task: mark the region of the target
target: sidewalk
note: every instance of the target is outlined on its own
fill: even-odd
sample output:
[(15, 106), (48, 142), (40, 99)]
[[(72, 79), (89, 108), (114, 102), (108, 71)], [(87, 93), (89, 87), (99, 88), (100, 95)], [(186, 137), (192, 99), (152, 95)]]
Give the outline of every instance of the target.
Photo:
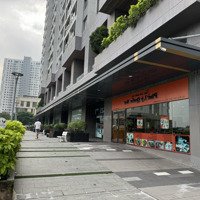
[(62, 200), (90, 200), (95, 199), (104, 200), (110, 200), (117, 199), (122, 200), (159, 199), (163, 200), (172, 199), (190, 199), (195, 200), (200, 199), (200, 175), (199, 171), (156, 155), (131, 146), (126, 145), (102, 143), (93, 142), (89, 143), (61, 143), (55, 138), (51, 138), (41, 135), (39, 140), (35, 140), (35, 134), (31, 132), (26, 132), (22, 145), (21, 151), (18, 154), (18, 159), (16, 169), (16, 178), (15, 183), (16, 199), (38, 199), (45, 200), (49, 199)]

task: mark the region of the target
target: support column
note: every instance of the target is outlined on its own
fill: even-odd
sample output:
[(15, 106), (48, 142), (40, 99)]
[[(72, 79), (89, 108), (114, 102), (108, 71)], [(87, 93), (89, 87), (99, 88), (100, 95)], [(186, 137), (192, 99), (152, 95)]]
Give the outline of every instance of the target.
[(189, 79), (189, 102), (190, 122), (190, 135), (191, 153), (191, 160), (194, 167), (200, 169), (200, 88), (200, 70), (198, 70), (190, 74)]
[(74, 60), (71, 67), (71, 84), (73, 84), (77, 82), (77, 78), (82, 74), (83, 74), (84, 62), (80, 60)]
[(111, 141), (112, 121), (112, 100), (110, 97), (108, 100), (107, 98), (104, 102), (104, 130), (103, 141), (109, 142)]

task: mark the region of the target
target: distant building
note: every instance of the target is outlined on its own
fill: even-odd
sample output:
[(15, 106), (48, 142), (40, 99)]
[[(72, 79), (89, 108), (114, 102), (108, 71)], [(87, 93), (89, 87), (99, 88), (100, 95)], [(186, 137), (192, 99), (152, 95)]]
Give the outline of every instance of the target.
[(40, 98), (28, 96), (23, 96), (25, 97), (17, 97), (16, 102), (16, 109), (17, 113), (20, 112), (29, 112), (35, 115), (36, 113), (36, 109), (40, 100)]
[(5, 58), (4, 62), (4, 66), (2, 78), (1, 92), (0, 107), (0, 112), (6, 112), (11, 114), (12, 101), (13, 97), (14, 89), (14, 77), (11, 72), (19, 72), (23, 74), (23, 75), (24, 76), (19, 78), (17, 88), (16, 97), (29, 96), (37, 97), (39, 91), (40, 77), (41, 63), (37, 61), (32, 61), (31, 57), (24, 57), (23, 61), (18, 59)]

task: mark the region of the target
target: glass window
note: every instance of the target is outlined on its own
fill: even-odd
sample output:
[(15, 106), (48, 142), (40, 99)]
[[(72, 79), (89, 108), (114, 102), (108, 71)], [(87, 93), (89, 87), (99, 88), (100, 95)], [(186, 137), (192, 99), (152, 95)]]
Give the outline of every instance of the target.
[(21, 105), (23, 108), (24, 104), (24, 101), (21, 101)]
[(167, 133), (184, 134), (189, 134), (189, 101), (187, 98), (186, 100), (182, 100), (170, 102), (151, 105), (133, 108), (130, 108), (126, 110), (126, 128), (127, 132), (131, 132), (130, 131), (134, 132), (157, 133), (162, 133), (169, 134)]
[(33, 107), (35, 107), (37, 106), (37, 102), (33, 102), (32, 106), (33, 104)]
[(30, 107), (30, 102), (27, 102), (27, 107)]
[(184, 134), (189, 134), (189, 100), (188, 99), (184, 100), (171, 102), (169, 103), (170, 107), (169, 113), (172, 120), (173, 133)]
[(81, 120), (82, 116), (82, 109), (77, 109), (72, 111), (72, 116), (71, 121), (80, 120)]

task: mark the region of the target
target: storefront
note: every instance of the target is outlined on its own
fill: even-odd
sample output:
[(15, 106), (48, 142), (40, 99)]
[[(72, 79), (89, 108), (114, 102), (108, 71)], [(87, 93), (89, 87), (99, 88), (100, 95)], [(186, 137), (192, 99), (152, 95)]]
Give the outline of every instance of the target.
[(112, 141), (122, 143), (126, 142), (127, 144), (163, 150), (184, 153), (190, 153), (190, 137), (189, 114), (189, 106), (188, 83), (188, 78), (181, 78), (181, 79), (165, 83), (126, 95), (115, 98), (112, 101), (112, 109), (113, 113), (112, 118)]
[(103, 138), (104, 128), (104, 122), (103, 124), (104, 118), (104, 108), (102, 107), (98, 107), (100, 108), (96, 108), (95, 111), (95, 121), (96, 119), (95, 124), (95, 137), (98, 138), (102, 139)]

